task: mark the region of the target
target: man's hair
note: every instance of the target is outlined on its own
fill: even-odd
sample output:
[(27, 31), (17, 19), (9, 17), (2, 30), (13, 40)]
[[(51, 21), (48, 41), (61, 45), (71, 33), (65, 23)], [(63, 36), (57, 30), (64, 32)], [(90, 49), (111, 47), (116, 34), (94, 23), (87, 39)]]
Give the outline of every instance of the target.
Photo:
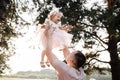
[(78, 70), (80, 67), (83, 67), (86, 61), (86, 57), (84, 55), (81, 51), (76, 51), (75, 56), (74, 54), (75, 60), (75, 65)]

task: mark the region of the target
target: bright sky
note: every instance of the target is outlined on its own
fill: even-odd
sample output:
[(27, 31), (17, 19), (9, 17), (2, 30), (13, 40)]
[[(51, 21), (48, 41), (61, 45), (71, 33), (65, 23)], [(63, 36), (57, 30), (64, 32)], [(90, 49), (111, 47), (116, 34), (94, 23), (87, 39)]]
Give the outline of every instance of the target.
[[(36, 38), (33, 31), (34, 29), (32, 26), (30, 31), (29, 29), (28, 32), (24, 37), (20, 38), (13, 42), (16, 44), (16, 54), (9, 59), (11, 60), (7, 63), (9, 63), (12, 70), (12, 71), (10, 72), (15, 73), (19, 71), (30, 71), (28, 70), (33, 71), (39, 71), (42, 69), (45, 69), (40, 67), (40, 62), (41, 56), (40, 58), (41, 52), (41, 50), (37, 48), (39, 47), (35, 46), (37, 45), (36, 40)], [(56, 54), (57, 52), (56, 56), (59, 57), (60, 60), (63, 60), (64, 59), (62, 53), (59, 52), (61, 51), (55, 50), (54, 51)], [(78, 44), (77, 46), (76, 44), (76, 50), (78, 45), (79, 47), (80, 49), (80, 45), (82, 50), (82, 44)], [(52, 69), (52, 67), (49, 68)], [(49, 69), (48, 66), (47, 68)]]
[[(23, 36), (25, 37), (19, 38), (18, 39), (14, 41), (16, 45), (16, 54), (10, 58), (10, 61), (8, 63), (10, 66), (12, 70), (12, 71), (10, 72), (15, 73), (19, 71), (30, 71), (28, 70), (35, 71), (39, 71), (43, 68), (41, 68), (39, 62), (40, 64), (40, 56), (41, 50), (40, 50), (34, 46), (32, 46), (37, 44), (36, 41), (34, 32), (35, 28), (35, 26), (29, 26), (29, 28), (26, 27), (23, 31), (26, 31), (27, 34), (25, 35)], [(21, 15), (22, 16), (26, 17), (24, 19), (27, 21), (33, 22), (31, 21), (34, 20), (34, 16), (32, 16), (36, 14), (27, 15), (29, 14), (23, 13), (25, 14)], [(77, 47), (78, 45), (80, 50), (81, 49), (82, 51), (82, 44), (80, 44), (76, 45), (76, 48), (77, 50), (79, 48)], [(58, 53), (57, 56), (59, 56), (60, 59), (63, 59), (63, 57), (61, 53)], [(90, 3), (92, 4), (94, 0), (90, 0), (92, 1)], [(99, 0), (101, 1), (103, 0)], [(88, 6), (90, 6), (89, 4)], [(106, 56), (108, 56), (107, 54)], [(50, 69), (52, 69), (51, 67)], [(33, 47), (30, 47), (31, 46)]]
[[(35, 35), (33, 31), (34, 31), (34, 29), (32, 26), (31, 29), (27, 30), (28, 32), (24, 37), (20, 38), (19, 38), (13, 42), (16, 44), (16, 54), (9, 59), (11, 60), (7, 63), (9, 63), (12, 70), (11, 73), (15, 73), (19, 71), (30, 71), (28, 70), (33, 71), (40, 71), (41, 69), (45, 69), (43, 68), (40, 67), (40, 62), (41, 56), (40, 58), (41, 52), (41, 50), (37, 48), (39, 47), (35, 46), (37, 45), (36, 40), (36, 39)], [(62, 53), (59, 52), (61, 51), (55, 50), (53, 51), (58, 54), (56, 54), (57, 58), (58, 56), (60, 60), (63, 60), (64, 59)], [(79, 51), (81, 49), (82, 51), (82, 45), (84, 44), (80, 44), (76, 45), (76, 48), (77, 50), (78, 48), (77, 46), (79, 46)], [(49, 68), (52, 69), (52, 67)], [(49, 69), (48, 66), (47, 68)]]

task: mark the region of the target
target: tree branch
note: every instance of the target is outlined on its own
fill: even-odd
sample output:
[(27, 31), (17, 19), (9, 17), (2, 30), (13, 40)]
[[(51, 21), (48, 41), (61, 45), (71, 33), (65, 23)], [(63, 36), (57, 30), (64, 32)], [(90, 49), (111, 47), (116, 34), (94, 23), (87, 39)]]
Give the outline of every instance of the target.
[(88, 28), (88, 26), (91, 27), (96, 27), (97, 26), (102, 28), (106, 28), (106, 27), (98, 25), (90, 25), (85, 23), (79, 22), (82, 24), (86, 25)]
[(96, 58), (92, 58), (88, 63), (89, 63), (93, 60), (97, 60), (98, 62), (107, 63), (111, 63), (107, 61), (103, 61)]
[(97, 53), (108, 50), (106, 49), (102, 50), (100, 50), (95, 53), (96, 56), (97, 54)]
[[(103, 46), (106, 49), (101, 42), (103, 42), (104, 44), (107, 44), (108, 43), (99, 38), (97, 35), (95, 35), (94, 33), (91, 33), (85, 30), (81, 30), (91, 35), (93, 38), (100, 42), (101, 46)], [(95, 37), (92, 36), (95, 36)], [(95, 38), (95, 37), (97, 37)]]

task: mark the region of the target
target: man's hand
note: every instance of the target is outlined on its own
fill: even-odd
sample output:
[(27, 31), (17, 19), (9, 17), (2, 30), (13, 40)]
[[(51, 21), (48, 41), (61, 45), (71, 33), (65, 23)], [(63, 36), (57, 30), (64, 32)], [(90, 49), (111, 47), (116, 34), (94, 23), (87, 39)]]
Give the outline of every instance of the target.
[(40, 26), (41, 28), (45, 28), (45, 24), (41, 24)]

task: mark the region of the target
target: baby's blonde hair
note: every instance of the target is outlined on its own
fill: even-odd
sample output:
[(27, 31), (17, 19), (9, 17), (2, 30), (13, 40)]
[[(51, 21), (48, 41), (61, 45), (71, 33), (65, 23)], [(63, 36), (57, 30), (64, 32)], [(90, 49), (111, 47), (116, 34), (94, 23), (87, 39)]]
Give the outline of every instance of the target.
[(63, 13), (58, 10), (60, 9), (53, 9), (48, 15), (48, 19), (50, 19), (51, 21), (52, 17), (53, 17), (57, 14), (59, 14), (61, 18), (63, 15)]

